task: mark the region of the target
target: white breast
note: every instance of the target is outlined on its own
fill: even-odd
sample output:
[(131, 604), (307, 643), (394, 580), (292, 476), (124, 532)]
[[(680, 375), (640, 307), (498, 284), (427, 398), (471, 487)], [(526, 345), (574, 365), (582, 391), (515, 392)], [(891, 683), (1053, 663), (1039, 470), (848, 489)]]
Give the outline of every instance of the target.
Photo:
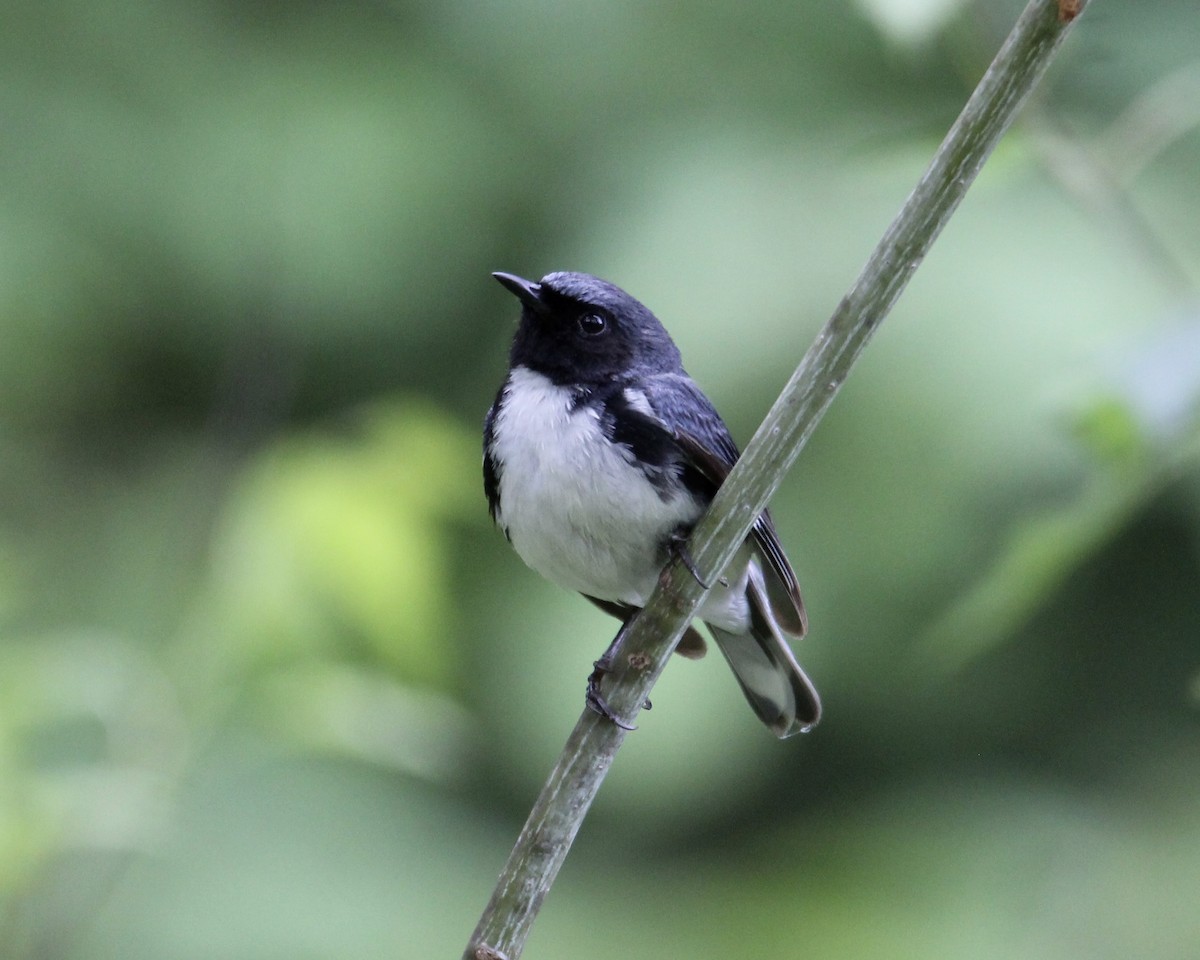
[(661, 546), (677, 527), (696, 521), (701, 505), (682, 487), (665, 502), (632, 460), (631, 452), (604, 439), (597, 409), (583, 405), (574, 408), (571, 389), (554, 385), (547, 377), (519, 366), (512, 371), (503, 405), (493, 424), (494, 454), (500, 465), (500, 506), (497, 518), (525, 563), (554, 583), (597, 597), (642, 606), (649, 596), (666, 558)]

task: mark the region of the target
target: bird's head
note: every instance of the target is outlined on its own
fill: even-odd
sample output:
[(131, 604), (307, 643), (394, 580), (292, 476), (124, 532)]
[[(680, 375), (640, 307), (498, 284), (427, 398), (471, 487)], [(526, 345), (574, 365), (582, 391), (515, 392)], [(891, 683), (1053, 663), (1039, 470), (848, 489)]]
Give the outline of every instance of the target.
[(522, 365), (543, 374), (558, 384), (595, 384), (643, 375), (681, 370), (679, 352), (666, 330), (649, 309), (617, 286), (589, 274), (570, 272), (554, 272), (535, 283), (511, 274), (498, 272), (492, 275), (522, 302), (521, 321), (513, 342), (510, 365)]

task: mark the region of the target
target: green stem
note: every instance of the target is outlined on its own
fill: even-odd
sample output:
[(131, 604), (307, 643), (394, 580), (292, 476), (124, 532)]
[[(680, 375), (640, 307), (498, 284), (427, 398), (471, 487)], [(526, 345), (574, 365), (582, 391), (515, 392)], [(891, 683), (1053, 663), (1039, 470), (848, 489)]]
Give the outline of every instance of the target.
[[(705, 581), (712, 582), (732, 558), (829, 405), (871, 335), (889, 311), (1016, 113), (1047, 67), (1071, 23), (1060, 22), (1058, 0), (1031, 0), (945, 139), (925, 173), (850, 290), (803, 359), (690, 538), (690, 555)], [(521, 953), (535, 917), (625, 736), (625, 731), (585, 709), (533, 808), (465, 952), (464, 960), (515, 960)], [(677, 561), (665, 569), (658, 589), (625, 635), (607, 698), (621, 716), (635, 717), (706, 592)]]

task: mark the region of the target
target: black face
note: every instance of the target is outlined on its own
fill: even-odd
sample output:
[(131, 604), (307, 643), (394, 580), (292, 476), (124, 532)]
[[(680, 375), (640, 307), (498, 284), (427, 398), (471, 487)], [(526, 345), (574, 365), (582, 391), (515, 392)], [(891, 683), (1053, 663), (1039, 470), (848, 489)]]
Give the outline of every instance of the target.
[(523, 302), (522, 318), (510, 354), (510, 365), (522, 365), (545, 375), (558, 384), (598, 384), (646, 373), (680, 371), (679, 352), (661, 324), (644, 305), (612, 284), (584, 273), (552, 273), (535, 283), (507, 274), (493, 275)]

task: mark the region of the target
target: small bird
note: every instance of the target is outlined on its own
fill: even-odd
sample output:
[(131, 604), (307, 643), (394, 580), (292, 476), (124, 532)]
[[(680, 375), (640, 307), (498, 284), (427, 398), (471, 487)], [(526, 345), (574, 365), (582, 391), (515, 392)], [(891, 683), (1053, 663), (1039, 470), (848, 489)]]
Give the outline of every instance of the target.
[[(508, 374), (484, 422), (483, 481), (492, 516), (526, 564), (555, 584), (579, 593), (626, 624), (646, 604), (668, 560), (676, 553), (695, 576), (686, 547), (687, 537), (740, 455), (726, 426), (706, 396), (684, 370), (678, 348), (652, 311), (617, 286), (586, 273), (554, 272), (535, 282), (501, 271), (492, 275), (521, 301), (521, 318), (511, 346)], [(755, 714), (780, 738), (811, 729), (822, 714), (818, 694), (792, 653), (787, 638), (804, 636), (807, 620), (795, 576), (766, 510), (757, 519), (750, 536), (697, 611), (728, 662)], [(599, 693), (599, 681), (611, 665), (620, 633), (589, 679), (588, 704), (620, 724)], [(704, 639), (690, 626), (675, 651), (692, 659), (705, 655)]]

